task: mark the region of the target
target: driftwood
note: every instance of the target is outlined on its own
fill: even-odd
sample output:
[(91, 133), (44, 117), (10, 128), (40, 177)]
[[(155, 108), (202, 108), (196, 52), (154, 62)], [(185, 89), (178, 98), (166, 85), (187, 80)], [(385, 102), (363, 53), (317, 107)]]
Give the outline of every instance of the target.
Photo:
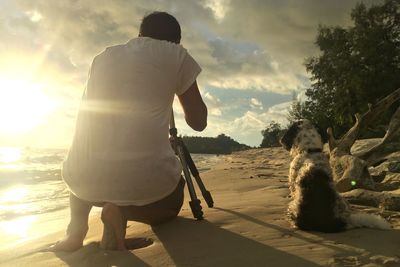
[(359, 157), (366, 161), (368, 166), (372, 166), (379, 162), (382, 158), (398, 149), (398, 146), (394, 145), (385, 147), (385, 145), (389, 143), (398, 140), (394, 140), (396, 136), (398, 137), (400, 133), (400, 106), (395, 112), (392, 117), (385, 135), (378, 144), (372, 147), (358, 156)]
[(396, 194), (393, 194), (389, 192), (378, 192), (361, 189), (356, 189), (349, 192), (342, 193), (342, 196), (346, 198), (349, 203), (358, 205), (369, 206), (380, 208), (385, 210), (396, 211), (400, 211), (400, 196)]
[(360, 131), (367, 128), (369, 124), (394, 103), (400, 99), (400, 88), (395, 91), (373, 105), (369, 105), (369, 110), (363, 114), (355, 114), (355, 125), (340, 139), (335, 139), (331, 127), (327, 130), (329, 139), (330, 159), (334, 179), (339, 192), (345, 192), (355, 188), (362, 188), (370, 190), (375, 190), (375, 181), (369, 172), (368, 167), (373, 165), (382, 160), (383, 157), (389, 153), (389, 151), (382, 149), (386, 144), (394, 140), (400, 133), (400, 106), (393, 115), (389, 124), (386, 134), (378, 144), (370, 149), (356, 156), (351, 154), (351, 148), (359, 136)]

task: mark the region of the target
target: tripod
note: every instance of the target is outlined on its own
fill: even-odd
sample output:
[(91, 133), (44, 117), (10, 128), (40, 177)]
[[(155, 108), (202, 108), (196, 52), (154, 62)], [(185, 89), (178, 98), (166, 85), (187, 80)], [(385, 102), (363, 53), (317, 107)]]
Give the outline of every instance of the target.
[(213, 207), (213, 200), (211, 195), (209, 191), (207, 191), (201, 179), (198, 171), (189, 152), (182, 139), (177, 136), (177, 130), (175, 126), (174, 114), (172, 110), (170, 123), (170, 127), (169, 131), (170, 135), (170, 139), (172, 147), (179, 158), (182, 166), (185, 181), (186, 181), (191, 200), (189, 202), (192, 212), (193, 216), (198, 220), (203, 220), (203, 213), (200, 200), (197, 197), (191, 175), (192, 174), (195, 179), (204, 199), (209, 207)]

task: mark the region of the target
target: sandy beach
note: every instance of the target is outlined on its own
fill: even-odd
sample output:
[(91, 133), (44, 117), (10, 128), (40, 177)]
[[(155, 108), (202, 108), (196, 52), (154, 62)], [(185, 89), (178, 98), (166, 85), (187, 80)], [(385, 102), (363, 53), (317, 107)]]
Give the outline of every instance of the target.
[(335, 234), (325, 234), (313, 232), (305, 232), (292, 228), (286, 217), (286, 207), (289, 200), (289, 191), (287, 187), (287, 178), (289, 163), (289, 154), (281, 148), (257, 149), (235, 153), (231, 155), (221, 156), (221, 160), (211, 169), (201, 173), (202, 179), (214, 197), (215, 208), (208, 208), (201, 197), (205, 219), (201, 221), (194, 221), (188, 203), (189, 197), (186, 190), (184, 207), (177, 220), (152, 228), (146, 225), (129, 221), (127, 232), (128, 241), (132, 249), (126, 252), (106, 251), (97, 247), (102, 233), (102, 225), (98, 215), (92, 216), (90, 228), (84, 247), (74, 253), (59, 253), (47, 252), (43, 249), (63, 236), (65, 226), (69, 218), (53, 221), (53, 225), (43, 224), (41, 236), (0, 252), (0, 266), (160, 266), (308, 266), (400, 266), (400, 212), (384, 212), (376, 208), (357, 206), (352, 206), (356, 209), (381, 214), (389, 220), (393, 227), (389, 232), (371, 229), (354, 229)]

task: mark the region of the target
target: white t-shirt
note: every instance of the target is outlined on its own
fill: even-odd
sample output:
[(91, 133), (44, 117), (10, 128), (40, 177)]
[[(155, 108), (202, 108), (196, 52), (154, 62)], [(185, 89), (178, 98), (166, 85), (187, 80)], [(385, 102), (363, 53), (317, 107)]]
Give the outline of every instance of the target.
[(71, 192), (81, 199), (94, 202), (108, 202), (120, 205), (145, 205), (161, 199), (172, 193), (180, 180), (181, 166), (171, 147), (169, 140), (169, 125), (174, 95), (181, 95), (193, 84), (202, 69), (182, 46), (170, 42), (157, 40), (145, 37), (138, 37), (125, 44), (108, 48), (94, 59), (78, 115), (74, 139), (67, 158), (63, 164), (62, 175)]

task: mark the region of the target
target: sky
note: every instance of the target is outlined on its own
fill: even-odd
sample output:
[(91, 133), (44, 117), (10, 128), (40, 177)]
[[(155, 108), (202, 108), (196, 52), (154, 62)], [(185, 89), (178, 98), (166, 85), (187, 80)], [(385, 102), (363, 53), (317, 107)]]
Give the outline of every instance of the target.
[[(182, 110), (177, 101), (174, 105), (176, 123), (179, 134), (214, 137), (223, 133), (242, 143), (252, 146), (259, 146), (262, 139), (261, 131), (273, 121), (286, 125), (287, 115), (293, 98), (301, 98), (310, 84), (310, 77), (303, 64), (308, 57), (319, 55), (315, 40), (319, 25), (347, 27), (351, 25), (350, 12), (358, 1), (350, 0), (175, 0), (168, 1), (153, 0), (0, 0), (0, 146), (20, 146), (68, 148), (72, 140), (77, 112), (86, 81), (89, 68), (93, 58), (107, 47), (124, 43), (137, 36), (140, 23), (143, 16), (153, 11), (165, 11), (177, 17), (182, 29), (182, 44), (202, 67), (202, 72), (198, 78), (199, 87), (209, 112), (207, 129), (200, 133), (192, 130), (184, 123)], [(382, 1), (364, 0), (366, 5), (377, 4)]]

